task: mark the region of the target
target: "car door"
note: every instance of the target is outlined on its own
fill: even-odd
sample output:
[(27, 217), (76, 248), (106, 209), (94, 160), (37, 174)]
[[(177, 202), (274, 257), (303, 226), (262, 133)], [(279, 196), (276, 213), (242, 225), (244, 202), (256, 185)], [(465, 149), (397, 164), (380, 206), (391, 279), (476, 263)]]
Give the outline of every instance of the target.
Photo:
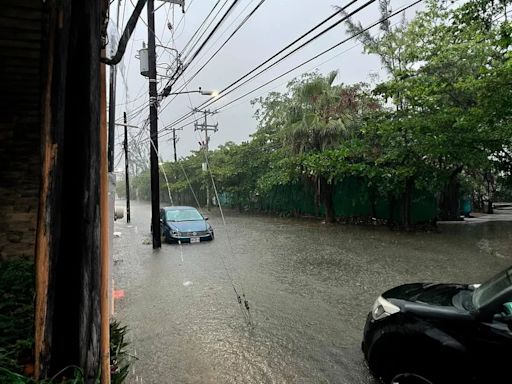
[(476, 357), (473, 368), (476, 370), (481, 383), (501, 383), (510, 382), (511, 369), (510, 366), (510, 359), (512, 348), (512, 315), (507, 313), (504, 306), (508, 301), (512, 301), (512, 297), (501, 304), (500, 308), (493, 313), (488, 318), (477, 322), (473, 347)]

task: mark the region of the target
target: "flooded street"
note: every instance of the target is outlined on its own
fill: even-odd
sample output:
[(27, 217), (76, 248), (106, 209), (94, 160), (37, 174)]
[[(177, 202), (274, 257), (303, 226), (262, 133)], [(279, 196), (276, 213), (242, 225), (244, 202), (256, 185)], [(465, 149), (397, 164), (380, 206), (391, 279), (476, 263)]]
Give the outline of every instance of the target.
[[(417, 281), (450, 282), (479, 282), (512, 263), (512, 222), (502, 222), (441, 226), (439, 232), (402, 233), (379, 228), (321, 224), (318, 220), (295, 219), (242, 215), (232, 211), (226, 215), (227, 231), (215, 211), (209, 215), (216, 237), (214, 241), (182, 246), (163, 244), (161, 250), (153, 251), (150, 242), (150, 205), (135, 202), (132, 206), (132, 224), (127, 226), (125, 218), (116, 221), (114, 230), (121, 233), (114, 240), (114, 257), (113, 274), (116, 289), (124, 290), (125, 296), (116, 301), (115, 316), (129, 327), (130, 352), (136, 357), (128, 383), (330, 383), (365, 384), (374, 383), (364, 363), (360, 345), (365, 318), (376, 297), (384, 290), (400, 284)], [(233, 285), (240, 293), (244, 292), (249, 302), (253, 326), (247, 326), (233, 290)]]

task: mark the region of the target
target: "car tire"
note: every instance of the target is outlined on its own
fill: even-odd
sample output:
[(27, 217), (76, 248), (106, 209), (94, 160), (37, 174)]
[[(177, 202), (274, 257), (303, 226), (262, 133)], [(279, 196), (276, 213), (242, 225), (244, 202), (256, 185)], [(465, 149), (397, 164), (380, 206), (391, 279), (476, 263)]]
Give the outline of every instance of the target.
[(395, 338), (391, 338), (376, 345), (370, 355), (369, 366), (374, 375), (378, 377), (386, 384), (441, 384), (454, 383), (447, 378), (440, 376), (451, 370), (442, 370), (443, 361), (436, 358), (442, 355), (442, 352), (434, 353), (435, 349), (430, 345), (419, 340), (406, 340), (400, 336)]
[[(403, 372), (401, 373), (397, 373), (390, 379), (390, 384), (437, 384), (421, 374), (412, 372)], [(407, 369), (404, 371), (408, 371)]]
[(388, 363), (387, 368), (383, 371), (381, 375), (384, 383), (389, 384), (441, 384), (440, 378), (434, 377), (434, 373), (430, 372), (429, 371), (428, 367), (422, 365), (421, 358), (414, 360), (402, 355), (397, 355), (395, 360), (394, 358), (392, 363)]
[[(465, 383), (470, 382), (453, 374), (461, 374), (464, 372), (457, 369), (453, 369), (457, 364), (454, 359), (450, 359), (449, 356), (441, 357), (445, 354), (441, 351), (424, 347), (424, 350), (419, 345), (414, 349), (408, 349), (411, 351), (423, 351), (420, 354), (414, 352), (408, 353), (401, 352), (393, 354), (387, 360), (385, 368), (382, 369), (380, 375), (384, 383), (389, 384), (442, 384)], [(452, 369), (446, 365), (449, 361), (453, 363)]]

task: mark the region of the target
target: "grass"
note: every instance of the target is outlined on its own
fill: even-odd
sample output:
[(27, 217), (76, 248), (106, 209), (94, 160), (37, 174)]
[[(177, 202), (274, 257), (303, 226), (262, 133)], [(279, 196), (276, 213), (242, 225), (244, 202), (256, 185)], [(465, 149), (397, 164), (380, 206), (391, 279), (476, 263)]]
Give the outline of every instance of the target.
[[(34, 266), (32, 262), (23, 260), (0, 262), (0, 384), (36, 384), (35, 380), (30, 376), (32, 372), (29, 368), (33, 367), (34, 323)], [(127, 351), (128, 343), (124, 340), (128, 329), (115, 320), (111, 321), (110, 328), (111, 384), (122, 384), (129, 373), (130, 357)], [(82, 370), (78, 367), (72, 366), (65, 368), (52, 378), (40, 380), (38, 384), (81, 384), (85, 382)], [(55, 379), (65, 372), (71, 372), (71, 377)], [(99, 373), (97, 381), (99, 383)]]

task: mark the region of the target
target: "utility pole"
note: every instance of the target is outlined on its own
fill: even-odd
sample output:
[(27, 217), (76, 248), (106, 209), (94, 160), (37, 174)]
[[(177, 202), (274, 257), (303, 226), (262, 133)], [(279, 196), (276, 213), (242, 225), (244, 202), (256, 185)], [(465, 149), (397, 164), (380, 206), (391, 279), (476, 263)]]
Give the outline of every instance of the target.
[[(202, 124), (195, 123), (195, 130), (205, 131), (205, 142), (202, 146), (205, 152), (205, 162), (203, 166), (203, 170), (208, 173), (208, 163), (207, 158), (209, 151), (209, 139), (210, 139), (208, 131), (218, 132), (218, 123), (212, 125), (207, 123), (207, 114), (214, 114), (218, 112), (214, 111), (207, 110), (201, 111), (195, 107), (194, 112), (200, 112), (204, 114), (204, 123)], [(208, 179), (206, 176), (206, 207), (208, 211), (210, 208), (210, 192)]]
[(177, 140), (176, 134), (176, 130), (181, 130), (184, 128), (174, 128), (174, 127), (172, 128), (173, 134), (173, 139), (174, 157), (174, 161), (177, 162), (177, 154), (176, 145), (178, 138)]
[(150, 163), (151, 185), (151, 203), (152, 217), (151, 221), (152, 235), (152, 243), (153, 249), (161, 248), (160, 219), (159, 213), (160, 205), (160, 192), (159, 173), (158, 150), (158, 137), (157, 114), (157, 90), (155, 40), (154, 0), (147, 0), (147, 7), (148, 31), (148, 55), (149, 77), (149, 95), (150, 117)]
[(125, 162), (125, 167), (126, 201), (127, 223), (130, 223), (130, 196), (129, 173), (129, 166), (128, 149), (127, 116), (125, 111), (123, 115), (124, 119), (124, 140)]

